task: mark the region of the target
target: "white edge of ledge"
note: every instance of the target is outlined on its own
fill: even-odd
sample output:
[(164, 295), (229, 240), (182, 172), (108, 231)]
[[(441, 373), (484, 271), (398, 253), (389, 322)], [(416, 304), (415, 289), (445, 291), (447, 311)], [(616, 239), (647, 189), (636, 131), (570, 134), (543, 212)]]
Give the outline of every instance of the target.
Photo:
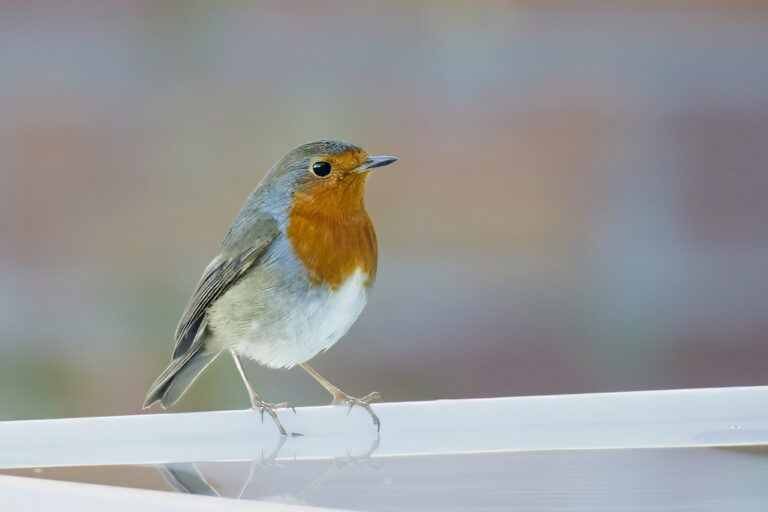
[(378, 435), (366, 411), (332, 406), (298, 408), (296, 413), (284, 410), (277, 412), (290, 436), (281, 438), (267, 415), (262, 423), (259, 413), (251, 410), (180, 413), (0, 422), (0, 468), (109, 465), (242, 460), (334, 458), (353, 455), (408, 456), (553, 450), (660, 448), (761, 445), (768, 444), (768, 386), (674, 390), (391, 403), (373, 405), (383, 424)]

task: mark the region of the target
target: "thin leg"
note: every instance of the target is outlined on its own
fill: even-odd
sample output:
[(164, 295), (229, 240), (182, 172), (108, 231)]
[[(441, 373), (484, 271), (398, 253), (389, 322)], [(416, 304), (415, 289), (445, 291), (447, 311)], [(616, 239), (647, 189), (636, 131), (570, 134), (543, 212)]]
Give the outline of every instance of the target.
[(295, 414), (295, 409), (287, 403), (273, 404), (265, 402), (262, 400), (252, 387), (249, 381), (240, 357), (233, 351), (231, 351), (235, 364), (248, 391), (251, 403), (253, 408), (259, 410), (263, 421), (265, 411), (272, 417), (278, 428), (282, 436), (287, 436), (286, 431), (279, 420), (275, 411), (276, 409), (287, 408), (293, 409)]
[(334, 398), (332, 405), (348, 404), (351, 408), (355, 405), (362, 407), (370, 414), (378, 430), (380, 430), (380, 423), (379, 419), (370, 406), (370, 402), (381, 400), (381, 395), (377, 392), (373, 392), (360, 399), (348, 395), (332, 384), (313, 369), (307, 363), (301, 363), (300, 366), (306, 371), (326, 389)]

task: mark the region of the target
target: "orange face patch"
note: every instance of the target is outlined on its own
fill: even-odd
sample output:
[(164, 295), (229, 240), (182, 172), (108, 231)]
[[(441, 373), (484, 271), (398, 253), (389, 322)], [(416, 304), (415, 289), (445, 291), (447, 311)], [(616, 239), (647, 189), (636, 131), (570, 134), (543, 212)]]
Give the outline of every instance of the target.
[(373, 225), (364, 207), (364, 188), (367, 175), (348, 171), (361, 165), (368, 155), (365, 151), (350, 150), (321, 159), (332, 164), (333, 171), (330, 176), (312, 181), (303, 190), (295, 192), (287, 235), (297, 256), (304, 264), (313, 285), (328, 284), (334, 291), (359, 268), (371, 280), (376, 273), (377, 255), (377, 243)]
[(331, 163), (333, 168), (343, 172), (344, 171), (348, 171), (357, 167), (360, 166), (369, 155), (366, 151), (362, 150), (351, 149), (334, 155), (329, 155), (328, 157), (319, 159)]

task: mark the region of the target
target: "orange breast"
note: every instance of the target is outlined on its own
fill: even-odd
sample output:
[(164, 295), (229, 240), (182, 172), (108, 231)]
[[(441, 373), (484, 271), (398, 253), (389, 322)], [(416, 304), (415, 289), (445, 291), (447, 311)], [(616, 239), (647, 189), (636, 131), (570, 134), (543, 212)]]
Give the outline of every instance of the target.
[(359, 268), (368, 278), (367, 286), (375, 276), (377, 260), (377, 242), (373, 225), (364, 207), (363, 198), (366, 174), (345, 175), (337, 180), (323, 180), (311, 185), (307, 190), (295, 194), (287, 235), (297, 256), (305, 264), (312, 285), (328, 284), (334, 291)]

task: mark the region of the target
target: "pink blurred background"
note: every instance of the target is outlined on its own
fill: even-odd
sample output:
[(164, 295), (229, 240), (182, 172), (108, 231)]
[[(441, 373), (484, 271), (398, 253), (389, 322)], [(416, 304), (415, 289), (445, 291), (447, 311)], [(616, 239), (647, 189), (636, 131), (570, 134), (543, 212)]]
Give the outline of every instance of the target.
[[(148, 387), (170, 358), (173, 330), (193, 287), (244, 200), (274, 161), (295, 145), (317, 138), (341, 138), (401, 159), (369, 180), (367, 204), (380, 236), (379, 276), (369, 306), (347, 336), (314, 365), (345, 391), (360, 395), (376, 389), (389, 401), (670, 388), (768, 384), (768, 6), (763, 2), (328, 2), (16, 2), (0, 3), (0, 419), (138, 413)], [(177, 410), (247, 407), (248, 401), (229, 358), (221, 357), (178, 405)], [(326, 392), (300, 370), (283, 372), (251, 367), (254, 385), (266, 399), (303, 405), (327, 403)]]

